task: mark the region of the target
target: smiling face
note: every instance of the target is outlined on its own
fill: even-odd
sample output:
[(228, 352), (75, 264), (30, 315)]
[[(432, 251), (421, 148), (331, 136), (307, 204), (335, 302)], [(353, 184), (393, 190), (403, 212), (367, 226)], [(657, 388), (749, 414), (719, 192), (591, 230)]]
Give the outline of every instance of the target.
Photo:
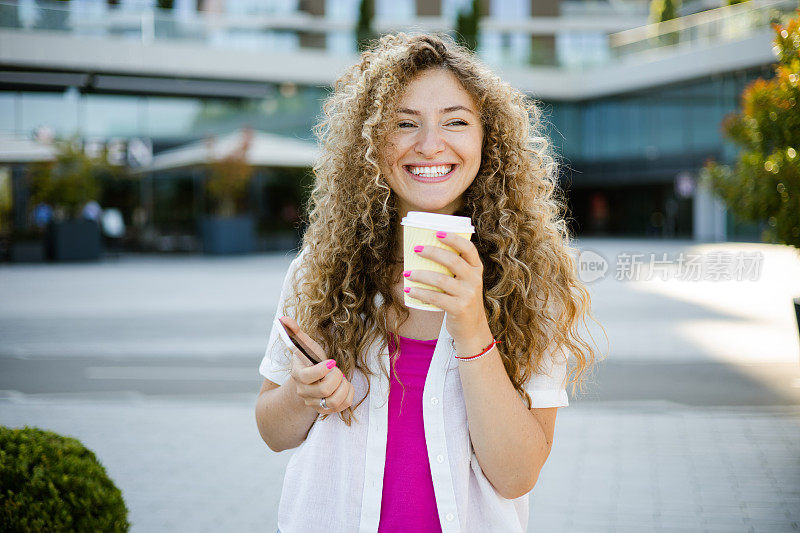
[(451, 71), (437, 68), (424, 71), (409, 83), (400, 101), (396, 118), (391, 129), (386, 163), (388, 167), (387, 180), (398, 201), (401, 218), (409, 211), (419, 211), (452, 214), (461, 206), (462, 195), (475, 178), (480, 167), (483, 136), (483, 130), (478, 111), (472, 99)]

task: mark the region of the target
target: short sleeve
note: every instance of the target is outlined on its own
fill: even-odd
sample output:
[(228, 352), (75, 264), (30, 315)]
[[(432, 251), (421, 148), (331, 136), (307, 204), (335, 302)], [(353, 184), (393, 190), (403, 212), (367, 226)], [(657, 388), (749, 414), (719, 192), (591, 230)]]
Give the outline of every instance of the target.
[(285, 347), (278, 334), (277, 328), (273, 321), (282, 315), (282, 307), (292, 289), (292, 277), (299, 265), (302, 253), (292, 261), (284, 278), (275, 313), (269, 324), (270, 331), (264, 356), (259, 366), (259, 373), (264, 377), (281, 386), (289, 377), (291, 363), (290, 359), (291, 355), (290, 351)]
[(532, 401), (532, 408), (564, 407), (569, 405), (568, 396), (566, 389), (567, 369), (568, 359), (563, 350), (548, 351), (545, 356), (543, 362), (544, 373), (534, 375), (524, 386)]

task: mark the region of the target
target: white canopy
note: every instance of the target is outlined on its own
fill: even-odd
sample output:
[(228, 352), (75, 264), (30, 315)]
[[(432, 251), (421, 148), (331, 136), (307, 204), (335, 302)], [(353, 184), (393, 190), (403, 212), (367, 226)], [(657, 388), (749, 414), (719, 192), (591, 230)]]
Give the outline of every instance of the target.
[[(253, 130), (246, 158), (251, 165), (259, 167), (312, 167), (318, 156), (318, 149), (316, 143)], [(241, 147), (246, 130), (239, 130), (215, 139), (210, 148), (206, 140), (197, 141), (183, 146), (165, 151), (155, 155), (150, 166), (139, 168), (133, 172), (138, 173), (168, 170), (204, 164), (211, 160), (222, 159)]]

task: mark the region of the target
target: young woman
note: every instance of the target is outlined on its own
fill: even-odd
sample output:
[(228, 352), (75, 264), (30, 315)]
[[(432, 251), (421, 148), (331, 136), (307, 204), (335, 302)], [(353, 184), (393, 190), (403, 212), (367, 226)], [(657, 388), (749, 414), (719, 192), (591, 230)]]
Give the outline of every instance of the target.
[[(284, 349), (273, 328), (259, 372), (266, 378), (256, 404), (256, 420), (263, 440), (275, 452), (299, 447), (288, 462), (279, 509), (278, 526), (283, 533), (429, 531), (522, 532), (528, 523), (528, 497), (552, 448), (557, 408), (567, 406), (567, 361), (571, 356), (573, 390), (594, 360), (594, 350), (577, 333), (589, 310), (589, 296), (575, 275), (562, 203), (556, 196), (556, 164), (541, 130), (540, 111), (534, 103), (500, 79), (446, 35), (398, 35), (384, 36), (337, 81), (324, 106), (324, 118), (315, 128), (322, 151), (309, 204), (309, 222), (301, 250), (286, 274), (276, 316), (314, 348), (321, 362), (312, 366), (301, 354)], [(472, 240), (440, 232), (439, 239), (459, 252), (426, 246), (415, 253), (449, 267), (455, 277), (422, 270), (403, 271), (401, 219), (411, 210), (471, 217), (476, 230)], [(402, 303), (405, 278), (438, 287), (442, 292), (411, 287), (409, 295), (444, 309), (439, 313), (408, 308)]]

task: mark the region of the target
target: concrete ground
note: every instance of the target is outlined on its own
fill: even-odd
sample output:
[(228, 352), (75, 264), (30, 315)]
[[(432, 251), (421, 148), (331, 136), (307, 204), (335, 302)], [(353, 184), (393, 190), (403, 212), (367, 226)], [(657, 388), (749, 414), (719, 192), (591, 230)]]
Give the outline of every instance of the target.
[[(800, 259), (787, 247), (741, 243), (697, 244), (685, 241), (585, 240), (578, 243), (584, 260), (607, 262), (606, 276), (589, 283), (595, 316), (608, 334), (608, 346), (599, 326), (588, 326), (608, 356), (598, 367), (584, 394), (570, 395), (570, 407), (559, 409), (554, 448), (531, 496), (530, 531), (574, 532), (673, 531), (779, 532), (800, 530), (800, 351), (790, 296), (800, 296)], [(0, 265), (0, 424), (15, 427), (32, 425), (75, 436), (95, 451), (126, 498), (134, 531), (274, 531), (284, 468), (292, 452), (272, 453), (259, 438), (252, 409), (261, 380), (257, 370), (289, 256), (274, 254), (235, 258), (124, 256), (89, 265)], [(720, 279), (720, 259), (733, 258), (762, 255), (757, 279)], [(679, 257), (698, 254), (708, 269), (706, 279), (680, 279)], [(641, 253), (641, 271), (631, 276), (625, 265)], [(650, 252), (662, 261), (648, 264)]]

